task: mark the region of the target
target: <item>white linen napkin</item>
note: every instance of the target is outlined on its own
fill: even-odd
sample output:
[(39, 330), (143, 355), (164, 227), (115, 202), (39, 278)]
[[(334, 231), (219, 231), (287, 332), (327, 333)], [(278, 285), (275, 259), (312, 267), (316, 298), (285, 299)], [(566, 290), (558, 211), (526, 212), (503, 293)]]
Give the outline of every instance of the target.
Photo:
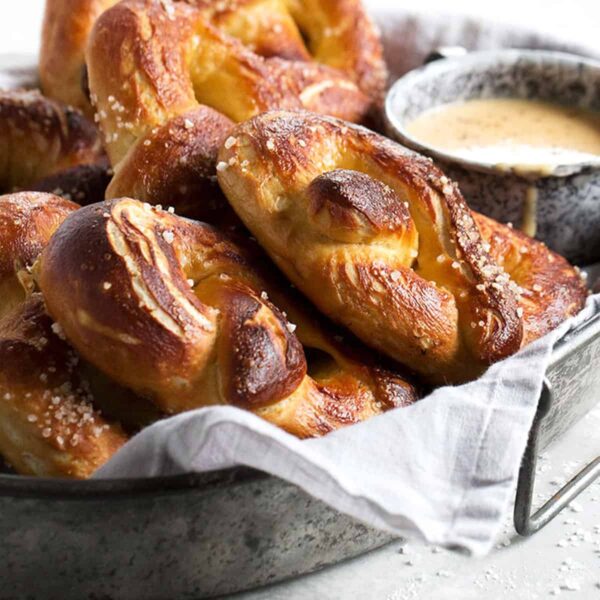
[(441, 388), (414, 405), (396, 410), (314, 440), (301, 441), (248, 412), (232, 407), (216, 407), (191, 411), (154, 424), (141, 432), (124, 447), (95, 475), (99, 478), (143, 477), (215, 470), (244, 465), (262, 470), (294, 483), (312, 495), (367, 524), (400, 535), (418, 535), (435, 544), (461, 547), (481, 556), (490, 550), (511, 501), (519, 467), (535, 412), (547, 364), (554, 344), (569, 329), (594, 314), (600, 307), (600, 295), (589, 298), (584, 312), (510, 358), (493, 366), (478, 380), (462, 386)]
[[(138, 434), (95, 476), (99, 478), (142, 477), (222, 469), (238, 465), (253, 467), (292, 482), (329, 505), (370, 525), (402, 536), (416, 535), (436, 544), (461, 547), (479, 555), (489, 552), (513, 497), (516, 479), (553, 345), (567, 330), (600, 309), (600, 296), (592, 297), (581, 315), (507, 360), (492, 367), (481, 379), (466, 385), (439, 389), (412, 407), (397, 410), (315, 440), (300, 441), (248, 412), (231, 407), (216, 407), (193, 411), (157, 423)], [(472, 48), (505, 46), (561, 48), (593, 55), (593, 50), (583, 49), (531, 34), (444, 16), (419, 17), (397, 11), (379, 13), (392, 73), (399, 74), (419, 64), (427, 53), (438, 45), (461, 44)]]

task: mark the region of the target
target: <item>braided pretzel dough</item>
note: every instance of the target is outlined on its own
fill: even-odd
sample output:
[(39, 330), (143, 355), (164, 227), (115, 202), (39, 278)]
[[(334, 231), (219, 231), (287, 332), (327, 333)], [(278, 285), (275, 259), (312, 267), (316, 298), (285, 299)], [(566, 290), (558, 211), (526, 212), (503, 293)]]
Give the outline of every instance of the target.
[(378, 31), (359, 0), (229, 0), (217, 2), (210, 0), (191, 0), (191, 4), (201, 7), (212, 23), (224, 33), (237, 39), (258, 55), (266, 58), (276, 57), (292, 61), (313, 61), (343, 71), (368, 96), (378, 103), (383, 101), (387, 77)]
[[(225, 29), (240, 35), (249, 21), (243, 14), (249, 10), (254, 22), (263, 23), (257, 16), (259, 9), (268, 24), (277, 25), (288, 33), (293, 24), (283, 2), (241, 2), (225, 3), (223, 10), (207, 10), (207, 3), (159, 2), (155, 0), (124, 0), (101, 16), (93, 29), (86, 54), (92, 99), (96, 106), (112, 165), (118, 165), (136, 140), (173, 118), (206, 104), (238, 122), (272, 108), (305, 109), (332, 114), (353, 121), (362, 121), (379, 100), (386, 80), (379, 42), (372, 25), (356, 0), (331, 0), (322, 4), (314, 2), (292, 2), (293, 14), (300, 14), (308, 8), (315, 10), (312, 16), (305, 14), (303, 20), (310, 24), (310, 33), (319, 59), (341, 65), (345, 71), (313, 61), (287, 60), (277, 57), (266, 58), (254, 52), (210, 21), (221, 22)], [(279, 6), (280, 22), (274, 23), (273, 6)], [(337, 16), (344, 11), (346, 16), (337, 24), (329, 19)], [(259, 34), (250, 28), (247, 35)], [(359, 43), (365, 37), (369, 42)]]
[(587, 293), (585, 284), (577, 270), (570, 265), (564, 258), (551, 251), (542, 243), (517, 230), (497, 222), (481, 214), (474, 213), (474, 217), (483, 238), (489, 245), (489, 252), (492, 259), (501, 265), (519, 287), (519, 302), (524, 323), (524, 337), (522, 345), (526, 345), (557, 327), (565, 319), (575, 315), (582, 309)]
[(48, 194), (23, 193), (0, 197), (0, 452), (19, 473), (47, 476), (87, 477), (107, 460), (127, 439), (118, 425), (107, 422), (93, 407), (89, 389), (81, 375), (78, 358), (68, 344), (57, 336), (53, 323), (44, 311), (43, 300), (39, 294), (31, 294), (32, 282), (27, 269), (63, 219), (77, 208), (74, 204)]
[[(267, 285), (251, 266), (245, 254), (210, 226), (189, 221), (128, 198), (84, 208), (70, 216), (52, 239), (35, 268), (50, 314), (59, 322), (71, 342), (83, 356), (111, 378), (153, 401), (162, 411), (173, 413), (212, 404), (231, 404), (246, 408), (301, 437), (319, 435), (395, 407), (413, 402), (415, 390), (400, 377), (392, 372), (363, 365), (323, 337), (316, 326), (306, 330), (309, 344), (327, 353), (330, 358), (315, 377), (308, 376), (305, 354), (291, 324), (268, 299)], [(78, 277), (65, 279), (64, 273), (78, 273)]]
[(78, 111), (46, 98), (36, 91), (0, 91), (0, 191), (11, 191), (17, 187), (23, 187), (58, 171), (77, 165), (96, 162), (102, 153), (95, 127)]
[[(505, 261), (521, 285), (534, 281), (544, 292), (523, 296), (514, 281), (491, 259), (476, 224), (456, 185), (448, 180), (429, 160), (412, 154), (392, 142), (365, 129), (338, 120), (307, 113), (268, 112), (238, 126), (232, 134), (234, 141), (220, 152), (219, 182), (234, 209), (289, 279), (327, 315), (348, 327), (362, 340), (435, 382), (457, 382), (476, 377), (486, 366), (518, 350), (521, 345), (582, 308), (586, 292), (583, 283), (566, 261), (535, 241), (528, 241), (526, 258)], [(507, 247), (522, 246), (509, 229), (480, 219)]]
[(234, 124), (228, 118), (210, 108), (203, 106), (171, 119), (165, 125), (156, 128), (136, 143), (117, 167), (113, 178), (106, 191), (106, 198), (131, 197), (154, 204), (168, 204), (176, 209), (177, 213), (224, 227), (228, 225), (232, 213), (216, 181), (216, 165), (219, 148), (225, 141)]

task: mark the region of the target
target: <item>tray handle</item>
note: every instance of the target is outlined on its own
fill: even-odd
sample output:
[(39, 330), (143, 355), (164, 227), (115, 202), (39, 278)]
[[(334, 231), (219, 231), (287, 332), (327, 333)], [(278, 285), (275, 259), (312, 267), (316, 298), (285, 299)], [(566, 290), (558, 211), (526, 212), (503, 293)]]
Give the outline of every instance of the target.
[(514, 523), (517, 533), (522, 536), (528, 537), (539, 531), (551, 521), (570, 503), (594, 482), (600, 475), (600, 456), (593, 460), (539, 508), (536, 512), (532, 514), (532, 503), (536, 474), (539, 426), (547, 411), (547, 398), (543, 398), (532, 429), (528, 444), (519, 473), (514, 512)]

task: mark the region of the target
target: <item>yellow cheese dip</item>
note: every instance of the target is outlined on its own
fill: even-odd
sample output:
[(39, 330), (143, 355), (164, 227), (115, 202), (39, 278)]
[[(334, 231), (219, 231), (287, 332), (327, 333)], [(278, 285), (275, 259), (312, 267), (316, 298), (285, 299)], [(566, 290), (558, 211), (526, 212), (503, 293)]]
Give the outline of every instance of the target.
[(547, 102), (507, 98), (491, 98), (487, 99), (476, 99), (443, 105), (424, 112), (406, 126), (406, 130), (415, 140), (434, 149), (462, 158), (526, 172), (551, 172), (554, 166), (600, 160), (600, 113), (587, 110), (567, 107)]

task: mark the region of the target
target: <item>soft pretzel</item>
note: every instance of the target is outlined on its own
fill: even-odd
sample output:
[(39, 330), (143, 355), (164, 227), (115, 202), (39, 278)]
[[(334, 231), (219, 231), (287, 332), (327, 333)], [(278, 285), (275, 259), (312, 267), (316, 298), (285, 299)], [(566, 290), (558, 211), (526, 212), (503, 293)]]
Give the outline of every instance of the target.
[[(330, 357), (314, 377), (308, 376), (305, 353), (292, 325), (268, 299), (268, 287), (244, 254), (213, 227), (181, 218), (129, 198), (83, 208), (67, 218), (36, 263), (35, 274), (48, 308), (78, 352), (110, 378), (152, 400), (163, 412), (172, 413), (214, 404), (231, 404), (250, 410), (300, 437), (319, 435), (379, 413), (391, 407), (409, 404), (416, 398), (414, 388), (394, 372), (362, 365), (312, 328), (308, 334), (309, 342)], [(64, 273), (77, 273), (77, 277), (65, 277)]]
[[(288, 60), (277, 57), (266, 58), (254, 52), (225, 31), (240, 33), (250, 21), (242, 16), (248, 12), (257, 23), (257, 10), (267, 22), (289, 30), (293, 25), (282, 1), (206, 3), (160, 2), (156, 0), (124, 0), (101, 15), (92, 32), (86, 54), (91, 95), (98, 112), (99, 122), (106, 138), (106, 145), (112, 164), (116, 166), (135, 142), (156, 127), (203, 104), (213, 107), (236, 122), (273, 108), (306, 109), (342, 117), (352, 121), (363, 121), (378, 101), (386, 79), (379, 43), (371, 23), (356, 0), (329, 0), (320, 9), (317, 2), (290, 2), (295, 15), (314, 8), (313, 15), (304, 14), (302, 20), (310, 29), (309, 35), (320, 59), (344, 66), (345, 71), (311, 60)], [(275, 23), (274, 6), (282, 15), (280, 22)], [(330, 17), (339, 17), (342, 12), (345, 16), (341, 22), (329, 21)], [(333, 55), (339, 48), (344, 49), (338, 58)], [(214, 24), (219, 21), (224, 24), (224, 31)], [(358, 43), (363, 36), (370, 42)], [(248, 25), (248, 35), (255, 31)]]
[(52, 322), (44, 312), (42, 297), (38, 294), (28, 299), (0, 321), (0, 453), (21, 474), (86, 478), (109, 459), (126, 440), (126, 436), (118, 425), (106, 421), (94, 408), (90, 392), (80, 375), (76, 356), (68, 345), (56, 336), (52, 328)]
[[(528, 241), (529, 261), (505, 262), (508, 274), (493, 261), (474, 219), (455, 184), (449, 180), (429, 161), (370, 131), (332, 118), (305, 113), (271, 112), (241, 124), (232, 133), (232, 141), (221, 149), (218, 171), (220, 185), (239, 216), (292, 282), (326, 314), (349, 328), (362, 340), (435, 382), (459, 382), (475, 377), (488, 365), (508, 355), (582, 307), (586, 295), (584, 285), (567, 262), (532, 240)], [(534, 281), (544, 292), (520, 296), (520, 288), (509, 277), (511, 267), (521, 287)], [(552, 279), (561, 271), (558, 300)], [(499, 237), (507, 236), (506, 230), (497, 226), (494, 230)], [(518, 267), (531, 272), (522, 278)], [(514, 237), (506, 245), (515, 245)]]
[(33, 291), (33, 282), (28, 270), (47, 243), (52, 234), (68, 214), (77, 209), (76, 204), (49, 194), (26, 192), (16, 194), (0, 196), (0, 319), (6, 314), (12, 311), (25, 300), (27, 293)]
[(84, 52), (92, 26), (101, 13), (118, 2), (118, 0), (46, 0), (41, 42), (39, 68), (40, 78), (43, 91), (49, 97), (82, 110), (89, 115), (94, 113), (84, 90), (85, 85)]
[(79, 111), (44, 97), (37, 91), (0, 91), (0, 192), (7, 192), (19, 187), (24, 187), (38, 180), (63, 169), (83, 164), (96, 162), (101, 156), (102, 152), (96, 129)]
[(107, 460), (127, 439), (118, 425), (106, 421), (94, 408), (89, 387), (81, 375), (81, 365), (72, 348), (62, 339), (60, 331), (45, 313), (42, 296), (33, 292), (33, 282), (29, 274), (29, 268), (54, 231), (67, 215), (78, 208), (75, 204), (49, 194), (22, 193), (0, 198), (0, 452), (19, 473), (45, 476), (87, 477)]
[(378, 32), (360, 0), (229, 0), (218, 2), (211, 0), (189, 0), (191, 4), (201, 7), (209, 14), (210, 21), (223, 32), (239, 40), (258, 55), (267, 58), (272, 57), (306, 62), (311, 60), (340, 70), (353, 80), (364, 93), (377, 102), (383, 101), (387, 77), (387, 73)]
[(115, 174), (106, 191), (106, 198), (131, 197), (154, 204), (165, 204), (174, 207), (178, 214), (196, 218), (223, 227), (231, 217), (232, 212), (218, 185), (216, 177), (216, 165), (219, 148), (225, 141), (234, 124), (226, 117), (211, 108), (202, 106), (173, 118), (141, 138), (116, 167)]
[(579, 272), (562, 257), (551, 251), (542, 243), (517, 230), (478, 213), (474, 213), (474, 217), (483, 238), (489, 246), (489, 252), (492, 259), (501, 265), (519, 287), (519, 302), (524, 323), (524, 333), (523, 346), (544, 335), (555, 328), (568, 317), (576, 315), (582, 308), (587, 293), (586, 286)]

